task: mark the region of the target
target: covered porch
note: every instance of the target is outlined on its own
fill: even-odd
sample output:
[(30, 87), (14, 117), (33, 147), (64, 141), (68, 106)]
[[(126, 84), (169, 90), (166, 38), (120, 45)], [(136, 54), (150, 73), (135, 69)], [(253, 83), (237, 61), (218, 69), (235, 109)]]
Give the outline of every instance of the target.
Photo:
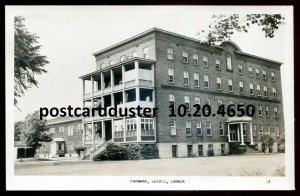
[(250, 143), (250, 145), (255, 145), (253, 141), (252, 119), (252, 117), (249, 117), (245, 116), (243, 117), (234, 117), (228, 118), (226, 122), (227, 124), (227, 132), (228, 142), (231, 143), (236, 142), (240, 142), (240, 145), (244, 146), (245, 144), (246, 146), (245, 142), (249, 142), (249, 141), (245, 141), (245, 137), (247, 134), (246, 124), (249, 124)]

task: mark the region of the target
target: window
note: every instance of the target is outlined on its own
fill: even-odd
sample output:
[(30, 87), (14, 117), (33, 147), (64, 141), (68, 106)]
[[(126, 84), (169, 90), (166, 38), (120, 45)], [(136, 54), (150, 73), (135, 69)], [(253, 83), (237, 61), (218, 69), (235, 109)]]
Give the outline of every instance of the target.
[(169, 103), (170, 107), (172, 104), (174, 108), (175, 106), (175, 98), (174, 94), (169, 94)]
[(211, 124), (211, 122), (207, 122), (206, 127), (207, 131), (207, 135), (210, 136), (212, 135)]
[(217, 77), (217, 90), (221, 90), (221, 77)]
[(240, 93), (243, 93), (244, 92), (243, 87), (243, 82), (241, 81), (239, 81)]
[(223, 104), (223, 103), (222, 99), (218, 99), (217, 102), (219, 106)]
[(199, 87), (199, 73), (194, 73), (194, 85), (197, 87)]
[(204, 67), (208, 67), (208, 60), (207, 56), (203, 56), (203, 63)]
[(208, 75), (204, 75), (204, 88), (209, 88), (209, 76)]
[(184, 71), (184, 85), (189, 85), (189, 73), (186, 71)]
[(126, 61), (125, 60), (126, 56), (124, 55), (120, 57), (120, 62)]
[(68, 128), (68, 136), (72, 136), (73, 134), (73, 125), (69, 125)]
[(250, 90), (250, 95), (254, 95), (253, 84), (251, 83), (249, 84)]
[(256, 136), (256, 124), (252, 124), (252, 128), (253, 136)]
[(272, 81), (275, 81), (275, 73), (273, 72), (271, 72)]
[(48, 132), (54, 134), (55, 132), (55, 128), (53, 127), (49, 129)]
[(133, 119), (126, 119), (126, 135), (127, 137), (132, 136), (136, 136), (136, 132), (137, 128), (136, 118), (131, 118)]
[(135, 50), (132, 54), (133, 57), (137, 57), (137, 52)]
[(239, 74), (242, 74), (242, 71), (243, 67), (244, 66), (240, 65), (239, 64), (238, 69)]
[(110, 67), (112, 65), (114, 65), (114, 60), (110, 60), (109, 63)]
[(265, 114), (268, 118), (269, 114), (269, 106), (266, 106)]
[(173, 49), (172, 48), (168, 48), (167, 51), (167, 59), (171, 60), (175, 59), (173, 57)]
[(194, 65), (198, 65), (199, 63), (198, 55), (197, 54), (193, 54), (193, 61)]
[(227, 68), (228, 70), (232, 70), (232, 62), (231, 55), (229, 54), (227, 54)]
[(233, 92), (233, 84), (232, 79), (228, 79), (228, 82), (229, 92)]
[(176, 121), (172, 119), (173, 120), (170, 120), (171, 136), (172, 135), (176, 135)]
[(271, 132), (271, 128), (270, 123), (267, 127), (269, 134)]
[(221, 63), (219, 59), (216, 59), (216, 68), (217, 70), (221, 70)]
[(186, 135), (191, 135), (192, 134), (191, 131), (191, 121), (186, 121)]
[(252, 76), (252, 67), (248, 67), (249, 75), (250, 76)]
[(168, 68), (169, 84), (170, 83), (174, 83), (174, 69), (172, 68)]
[(256, 69), (256, 77), (259, 78), (260, 78), (260, 70), (258, 69)]
[(263, 71), (263, 79), (267, 79), (266, 75), (266, 71), (264, 69)]
[(59, 127), (59, 131), (62, 137), (63, 135), (64, 137), (64, 127)]
[(259, 105), (258, 112), (259, 116), (262, 116), (262, 107), (263, 106)]
[(79, 135), (83, 134), (82, 133), (82, 125), (80, 124), (78, 124), (77, 133)]
[(188, 96), (184, 96), (185, 104), (186, 108), (189, 109), (190, 109), (190, 97)]
[(69, 151), (74, 150), (73, 143), (74, 142), (68, 142), (68, 149), (66, 150), (71, 150)]
[(219, 124), (220, 136), (224, 136), (224, 126), (223, 122), (220, 122)]
[(278, 108), (276, 107), (274, 107), (274, 116), (277, 117), (278, 117)]
[[(210, 98), (205, 98), (205, 105), (210, 105), (211, 103)], [(207, 115), (209, 110), (208, 107), (205, 107), (205, 111), (204, 111)]]
[(275, 130), (277, 138), (279, 135), (280, 137), (279, 129), (279, 125), (275, 125)]
[(267, 87), (268, 86), (264, 86), (264, 96), (267, 97), (268, 96)]
[(200, 136), (202, 135), (201, 124), (201, 122), (199, 122), (199, 124), (198, 122), (196, 126), (198, 127), (196, 127), (197, 135)]
[(273, 86), (272, 88), (273, 98), (276, 98), (277, 96), (276, 90)]
[(213, 150), (213, 144), (208, 144), (208, 150)]
[(262, 124), (261, 124), (260, 128), (260, 132), (263, 132), (264, 128)]
[(200, 105), (200, 97), (195, 97), (195, 104), (196, 104)]
[(154, 136), (154, 126), (153, 119), (151, 118), (141, 118), (141, 136)]
[(149, 52), (148, 47), (147, 47), (143, 49), (143, 55), (145, 56), (142, 56), (146, 59), (150, 58), (149, 57)]
[(246, 128), (246, 124), (243, 124), (242, 128), (243, 130), (243, 136), (246, 136), (246, 131), (247, 133)]
[(188, 63), (188, 53), (184, 51), (183, 52), (183, 61), (184, 63)]
[(260, 96), (261, 96), (260, 86), (261, 85), (257, 84), (257, 95)]

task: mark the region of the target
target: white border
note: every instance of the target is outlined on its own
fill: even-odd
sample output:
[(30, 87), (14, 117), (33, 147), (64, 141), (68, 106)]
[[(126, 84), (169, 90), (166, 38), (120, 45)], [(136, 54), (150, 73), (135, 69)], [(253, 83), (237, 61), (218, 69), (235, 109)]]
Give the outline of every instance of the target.
[[(23, 11), (27, 8), (43, 8), (40, 6), (6, 6), (5, 24), (6, 46), (6, 116), (6, 178), (7, 182), (6, 186), (7, 190), (104, 190), (295, 190), (294, 173), (294, 82), (293, 39), (293, 6), (242, 6), (234, 6), (203, 6), (199, 7), (204, 14), (233, 13), (284, 13), (286, 18), (285, 29), (285, 45), (280, 47), (284, 47), (285, 55), (283, 67), (288, 70), (282, 82), (282, 86), (287, 89), (289, 93), (284, 95), (283, 94), (286, 138), (286, 158), (285, 162), (286, 172), (286, 177), (238, 177), (208, 176), (210, 177), (202, 176), (197, 177), (179, 176), (175, 177), (167, 176), (156, 177), (148, 176), (14, 176), (14, 130), (14, 121), (13, 86), (14, 80), (13, 76), (14, 60), (14, 43), (13, 38), (14, 32), (13, 28), (14, 20), (14, 15), (18, 14), (20, 10)], [(146, 184), (130, 183), (130, 179), (146, 179), (150, 181), (153, 179), (163, 179), (167, 180), (176, 179), (183, 179), (187, 183), (181, 184)], [(60, 11), (63, 7), (53, 6), (47, 6), (46, 12)], [(70, 6), (70, 10), (77, 10), (76, 6)], [(271, 183), (266, 183), (266, 180), (271, 180)], [(171, 6), (171, 9), (175, 6)]]

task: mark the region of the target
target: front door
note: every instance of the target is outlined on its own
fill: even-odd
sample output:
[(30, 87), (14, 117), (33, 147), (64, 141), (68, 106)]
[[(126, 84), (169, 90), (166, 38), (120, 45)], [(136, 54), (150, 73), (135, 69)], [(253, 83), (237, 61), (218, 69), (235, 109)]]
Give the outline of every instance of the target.
[(172, 157), (177, 157), (177, 145), (172, 145)]
[(238, 129), (238, 126), (236, 125), (230, 125), (230, 140), (233, 141), (238, 141), (237, 133)]
[(105, 125), (104, 123), (105, 127), (105, 140), (108, 141), (111, 139), (112, 139), (112, 123), (109, 119), (109, 121), (104, 121)]
[(225, 144), (221, 144), (221, 154), (224, 155), (225, 155)]

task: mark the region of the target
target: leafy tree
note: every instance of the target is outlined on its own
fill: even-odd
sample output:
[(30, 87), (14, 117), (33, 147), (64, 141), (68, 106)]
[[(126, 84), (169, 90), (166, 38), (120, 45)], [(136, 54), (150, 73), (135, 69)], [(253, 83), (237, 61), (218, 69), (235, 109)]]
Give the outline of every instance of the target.
[(42, 144), (42, 142), (48, 142), (52, 141), (52, 134), (47, 133), (46, 122), (46, 120), (40, 120), (40, 115), (39, 111), (37, 111), (32, 114), (29, 114), (25, 119), (25, 131), (24, 135), (27, 143), (29, 146), (35, 150), (39, 148)]
[(24, 133), (25, 127), (25, 123), (22, 121), (17, 121), (19, 122), (15, 122), (14, 125), (14, 137), (15, 139), (13, 140), (17, 141), (20, 141), (22, 136), (23, 131)]
[(14, 20), (15, 30), (14, 29), (15, 49), (15, 55), (14, 59), (15, 63), (14, 70), (14, 103), (16, 107), (18, 103), (18, 98), (24, 95), (24, 91), (34, 86), (38, 87), (38, 82), (35, 78), (35, 75), (44, 73), (48, 72), (44, 68), (45, 65), (49, 63), (45, 56), (40, 55), (39, 52), (41, 45), (38, 44), (38, 36), (29, 32), (23, 23), (25, 19), (21, 16), (16, 16)]
[(262, 146), (263, 152), (266, 152), (267, 149), (271, 149), (275, 141), (274, 136), (269, 133), (260, 133), (259, 136), (259, 141), (262, 142)]
[(236, 32), (243, 32), (247, 33), (251, 26), (258, 25), (264, 33), (266, 38), (273, 38), (275, 32), (280, 26), (284, 24), (284, 20), (285, 20), (283, 16), (279, 14), (248, 14), (244, 16), (240, 16), (239, 14), (235, 14), (231, 15), (213, 15), (214, 22), (209, 25), (209, 29), (207, 31), (203, 30), (199, 34), (201, 42), (205, 43), (209, 45), (216, 45), (221, 43), (224, 41), (230, 40), (231, 35), (232, 35)]

